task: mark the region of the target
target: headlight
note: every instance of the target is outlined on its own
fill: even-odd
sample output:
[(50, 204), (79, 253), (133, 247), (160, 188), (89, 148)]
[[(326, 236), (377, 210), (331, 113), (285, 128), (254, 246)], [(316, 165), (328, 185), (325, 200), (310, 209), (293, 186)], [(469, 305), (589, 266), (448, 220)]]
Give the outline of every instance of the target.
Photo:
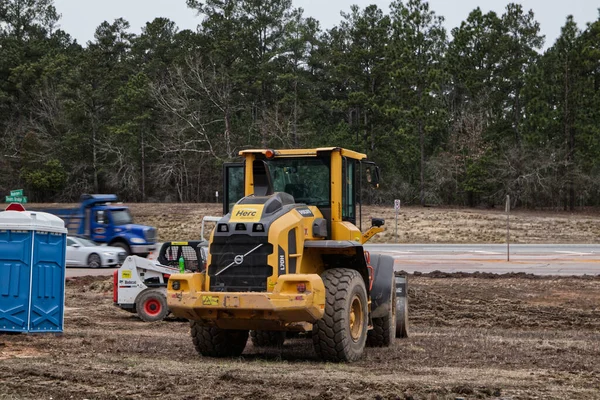
[(139, 238), (132, 238), (131, 241), (132, 243), (137, 244), (144, 244), (146, 242), (145, 239)]
[(116, 254), (113, 252), (104, 252), (104, 255), (109, 256), (113, 256)]

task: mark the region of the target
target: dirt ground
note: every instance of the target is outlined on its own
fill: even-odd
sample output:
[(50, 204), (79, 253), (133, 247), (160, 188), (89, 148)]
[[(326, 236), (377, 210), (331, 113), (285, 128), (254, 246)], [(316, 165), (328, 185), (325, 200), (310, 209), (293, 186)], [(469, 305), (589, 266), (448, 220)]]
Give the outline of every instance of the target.
[(323, 363), (316, 360), (310, 341), (306, 339), (287, 340), (282, 349), (256, 350), (249, 342), (242, 358), (220, 360), (201, 357), (194, 351), (187, 322), (172, 319), (152, 324), (141, 322), (136, 316), (112, 306), (111, 280), (87, 277), (68, 280), (64, 335), (0, 335), (0, 399), (136, 399), (157, 398), (182, 399), (592, 399), (600, 397), (600, 277), (544, 278), (521, 274), (504, 275), (432, 273), (410, 277), (410, 338), (397, 341), (391, 349), (367, 349), (363, 360), (350, 364)]
[[(363, 231), (370, 226), (371, 217), (386, 218), (386, 231), (370, 239), (372, 243), (506, 243), (506, 215), (503, 210), (421, 207), (402, 207), (398, 216), (398, 236), (395, 235), (395, 212), (392, 207), (365, 206), (362, 213)], [(600, 209), (590, 209), (573, 213), (560, 211), (540, 211), (514, 210), (510, 216), (511, 243), (598, 243), (600, 239)], [(135, 222), (157, 227), (160, 241), (197, 239), (200, 235), (202, 217), (206, 215), (222, 216), (222, 208), (220, 204), (135, 203), (129, 205)], [(27, 209), (34, 209), (75, 206), (66, 204), (30, 204)]]

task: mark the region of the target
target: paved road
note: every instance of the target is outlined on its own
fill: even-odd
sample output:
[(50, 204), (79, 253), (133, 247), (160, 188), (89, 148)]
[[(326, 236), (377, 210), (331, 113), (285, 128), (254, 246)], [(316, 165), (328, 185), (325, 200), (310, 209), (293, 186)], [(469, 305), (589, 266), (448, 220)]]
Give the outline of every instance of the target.
[[(394, 258), (396, 270), (403, 270), (411, 273), (416, 271), (429, 272), (437, 270), (445, 272), (483, 272), (498, 273), (521, 272), (543, 275), (582, 275), (587, 274), (600, 275), (600, 245), (571, 244), (565, 245), (555, 245), (551, 244), (539, 245), (510, 245), (510, 262), (506, 256), (506, 245), (494, 245), (486, 244), (468, 245), (374, 244), (367, 245), (366, 249), (374, 253), (388, 254)], [(91, 275), (112, 275), (113, 268), (103, 269), (67, 268), (67, 277)]]
[(506, 245), (412, 245), (377, 244), (365, 246), (368, 251), (391, 255), (395, 260), (395, 270), (429, 272), (437, 270), (444, 272), (483, 272), (498, 273), (521, 272), (543, 275), (580, 275), (589, 274), (596, 275), (600, 274), (600, 245), (571, 244), (559, 245), (552, 244), (538, 245), (523, 244), (510, 246), (510, 261), (507, 261), (507, 250)]

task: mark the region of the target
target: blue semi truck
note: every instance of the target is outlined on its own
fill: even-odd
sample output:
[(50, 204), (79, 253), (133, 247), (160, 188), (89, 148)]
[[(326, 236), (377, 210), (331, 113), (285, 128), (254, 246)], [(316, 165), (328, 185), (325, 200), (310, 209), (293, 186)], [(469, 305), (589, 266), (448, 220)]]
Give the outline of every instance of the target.
[(145, 257), (151, 252), (156, 251), (156, 228), (142, 225), (134, 224), (129, 208), (117, 202), (117, 196), (113, 194), (96, 194), (92, 195), (84, 194), (81, 198), (79, 207), (71, 209), (47, 209), (43, 211), (56, 215), (64, 220), (70, 234), (74, 235), (83, 236), (96, 242), (105, 243), (110, 246), (121, 247), (129, 254)]

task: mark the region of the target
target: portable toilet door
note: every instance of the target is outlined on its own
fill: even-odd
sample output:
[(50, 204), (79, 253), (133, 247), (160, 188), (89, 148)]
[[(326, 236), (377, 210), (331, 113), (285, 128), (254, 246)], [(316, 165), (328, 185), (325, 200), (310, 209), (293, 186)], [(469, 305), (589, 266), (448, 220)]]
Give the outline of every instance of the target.
[(53, 215), (39, 212), (28, 212), (6, 211), (0, 213), (0, 331), (31, 332), (62, 332), (64, 319), (64, 296), (66, 241), (66, 231), (63, 220)]
[[(32, 242), (32, 232), (21, 229), (8, 229), (0, 222), (0, 331), (24, 332), (28, 330), (29, 313), (31, 260)], [(7, 212), (0, 212), (0, 217), (5, 217)]]

